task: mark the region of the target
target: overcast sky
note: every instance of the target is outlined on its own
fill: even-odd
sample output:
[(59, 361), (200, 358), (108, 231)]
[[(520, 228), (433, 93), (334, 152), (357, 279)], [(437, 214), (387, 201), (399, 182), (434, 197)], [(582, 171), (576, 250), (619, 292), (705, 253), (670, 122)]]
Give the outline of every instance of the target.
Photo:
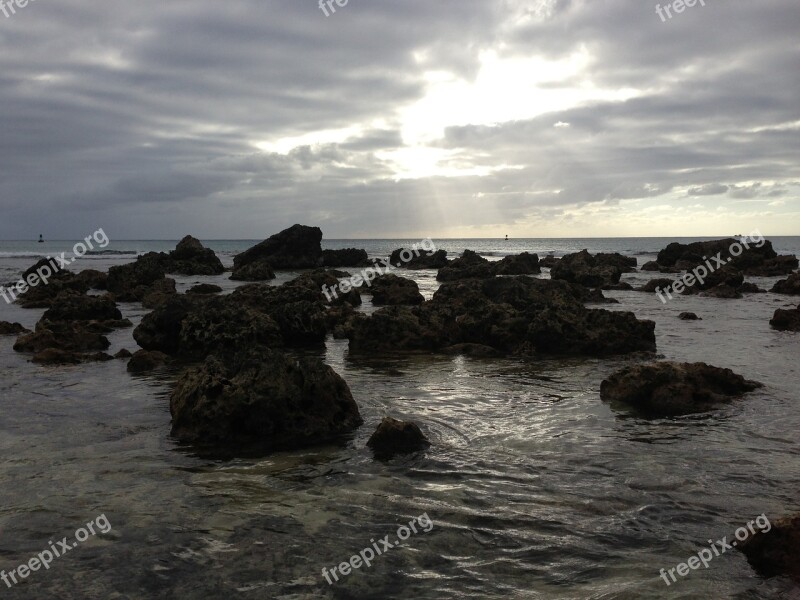
[(35, 0), (0, 23), (0, 239), (81, 238), (102, 226), (112, 239), (176, 239), (188, 232), (206, 239), (262, 238), (296, 222), (321, 226), (326, 237), (570, 237), (731, 235), (759, 229), (767, 235), (800, 234), (800, 8), (799, 0), (708, 0), (662, 22), (651, 0), (354, 0), (325, 17), (316, 0)]

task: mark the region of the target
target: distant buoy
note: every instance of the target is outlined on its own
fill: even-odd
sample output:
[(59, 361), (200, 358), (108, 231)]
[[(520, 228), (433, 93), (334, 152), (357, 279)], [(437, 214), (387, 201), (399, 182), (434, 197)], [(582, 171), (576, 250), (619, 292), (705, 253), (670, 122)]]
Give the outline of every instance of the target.
[(39, 237), (38, 243), (44, 243), (43, 236), (41, 233)]
[(509, 241), (508, 235), (506, 233), (505, 240), (505, 241)]

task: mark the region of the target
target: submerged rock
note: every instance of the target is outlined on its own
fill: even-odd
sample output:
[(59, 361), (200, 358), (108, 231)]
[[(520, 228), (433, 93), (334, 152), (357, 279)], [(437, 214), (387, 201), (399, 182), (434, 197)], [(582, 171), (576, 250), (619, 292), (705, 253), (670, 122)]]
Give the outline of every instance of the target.
[(679, 314), (678, 318), (682, 320), (702, 320), (702, 319), (692, 312), (683, 312)]
[(777, 520), (771, 522), (768, 531), (766, 526), (759, 532), (745, 540), (739, 547), (746, 557), (751, 566), (764, 577), (787, 576), (800, 583), (800, 514), (795, 516)]
[(773, 293), (793, 295), (800, 295), (800, 273), (794, 273), (787, 278), (777, 282), (770, 291)]
[(777, 309), (774, 314), (770, 322), (771, 327), (777, 330), (784, 331), (800, 331), (800, 304), (798, 307), (794, 309), (784, 310), (786, 309)]
[(431, 445), (420, 429), (415, 423), (398, 420), (390, 417), (385, 417), (367, 442), (367, 446), (372, 449), (377, 458), (390, 458), (396, 455), (413, 453), (427, 449)]
[(704, 363), (689, 363), (659, 362), (650, 364), (627, 367), (602, 382), (600, 391), (602, 400), (609, 402), (620, 402), (628, 405), (648, 416), (675, 416), (709, 411), (721, 404), (729, 403), (734, 398), (761, 387), (760, 383), (747, 380), (730, 370), (711, 366)]
[(619, 283), (623, 270), (615, 264), (610, 264), (608, 260), (604, 261), (592, 256), (586, 249), (578, 253), (570, 254), (565, 256), (551, 268), (551, 278), (555, 280), (561, 280), (590, 287), (600, 287)]
[(405, 278), (390, 274), (377, 277), (372, 283), (371, 291), (372, 293), (372, 301), (374, 305), (418, 305), (424, 303), (424, 298), (419, 291), (419, 287), (415, 281)]
[(136, 374), (148, 372), (152, 371), (168, 362), (169, 358), (166, 354), (156, 351), (139, 350), (131, 357), (127, 365), (127, 372)]
[(294, 225), (234, 257), (234, 267), (232, 279), (243, 280), (254, 280), (256, 275), (263, 275), (262, 279), (272, 278), (266, 276), (273, 269), (307, 269), (320, 267), (323, 263), (323, 256), (321, 247), (322, 231), (317, 227), (312, 227), (301, 225)]
[(14, 345), (14, 350), (18, 352), (27, 352), (38, 353), (49, 348), (74, 352), (87, 352), (105, 350), (111, 345), (106, 337), (99, 333), (92, 332), (86, 323), (78, 321), (61, 321), (57, 322), (39, 321), (34, 332), (20, 336)]
[(276, 351), (264, 348), (246, 351), (227, 361), (215, 356), (208, 357), (202, 366), (187, 370), (179, 379), (170, 399), (170, 407), (173, 420), (172, 434), (182, 441), (208, 447), (216, 447), (235, 454), (299, 448), (331, 441), (353, 430), (363, 422), (347, 383), (328, 366), (316, 359), (295, 359)]
[(204, 283), (202, 284), (198, 284), (189, 289), (186, 293), (189, 294), (208, 295), (221, 293), (223, 291), (221, 287), (217, 285)]

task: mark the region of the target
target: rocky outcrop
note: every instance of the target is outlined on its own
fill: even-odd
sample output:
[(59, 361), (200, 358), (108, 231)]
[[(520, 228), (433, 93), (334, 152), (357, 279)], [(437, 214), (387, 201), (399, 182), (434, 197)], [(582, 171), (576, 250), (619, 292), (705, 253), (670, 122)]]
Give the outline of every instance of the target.
[(201, 366), (187, 370), (180, 378), (170, 398), (173, 435), (183, 442), (192, 443), (209, 450), (233, 454), (264, 453), (281, 449), (293, 449), (332, 441), (352, 431), (362, 423), (358, 408), (346, 383), (329, 367), (317, 359), (297, 359), (266, 348), (252, 348), (225, 361), (213, 355)]
[(558, 263), (560, 259), (551, 254), (539, 260), (539, 266), (543, 268), (551, 268)]
[(231, 280), (252, 282), (272, 280), (276, 277), (275, 273), (271, 265), (265, 260), (260, 260), (234, 270), (230, 278)]
[(414, 351), (438, 351), (461, 344), (479, 344), (490, 347), (502, 354), (526, 356), (579, 355), (599, 356), (655, 350), (654, 322), (640, 321), (631, 313), (588, 309), (583, 305), (589, 298), (588, 290), (581, 286), (561, 281), (543, 280), (521, 276), (513, 278), (496, 278), (459, 281), (442, 285), (431, 300), (418, 307), (392, 307), (380, 310), (369, 317), (354, 320), (349, 334), (351, 354)]
[[(764, 240), (760, 248), (752, 241), (748, 241), (749, 248), (745, 248), (736, 238), (725, 239), (685, 244), (674, 242), (658, 253), (657, 262), (660, 267), (671, 267), (681, 270), (691, 270), (719, 254), (722, 262), (745, 275), (756, 276), (776, 276), (790, 273), (799, 265), (795, 256), (779, 256), (774, 250), (770, 241)], [(743, 248), (739, 256), (733, 256), (730, 250), (733, 248)], [(716, 261), (712, 260), (711, 264), (716, 269), (720, 268)]]
[(551, 268), (551, 278), (555, 280), (561, 280), (589, 287), (599, 287), (619, 283), (623, 270), (618, 266), (599, 261), (586, 250), (565, 256)]
[(612, 375), (601, 383), (601, 398), (605, 401), (625, 404), (648, 416), (659, 417), (674, 416), (709, 411), (721, 404), (729, 403), (735, 398), (760, 387), (760, 383), (749, 381), (730, 370), (711, 366), (704, 363), (689, 363), (660, 362), (628, 367)]
[(110, 342), (104, 335), (90, 330), (88, 324), (78, 321), (61, 321), (57, 322), (41, 321), (37, 324), (35, 332), (20, 336), (14, 345), (14, 350), (18, 352), (38, 353), (49, 348), (74, 352), (86, 352), (106, 350), (110, 346)]
[(467, 249), (459, 258), (453, 260), (446, 266), (440, 269), (437, 275), (437, 280), (445, 282), (466, 279), (478, 278), (478, 279), (494, 277), (495, 273), (492, 263), (475, 252)]
[(496, 275), (524, 275), (541, 274), (538, 255), (524, 252), (518, 255), (514, 255), (506, 256), (498, 262), (494, 263), (494, 271)]
[(795, 309), (791, 309), (787, 310), (783, 309), (777, 309), (770, 321), (771, 328), (781, 331), (800, 331), (800, 305)]
[(156, 351), (139, 350), (131, 357), (127, 365), (127, 372), (135, 374), (150, 372), (169, 362), (170, 358), (166, 354)]
[(167, 273), (186, 275), (218, 275), (223, 273), (225, 269), (220, 260), (212, 250), (204, 247), (200, 241), (188, 234), (177, 244), (176, 249), (168, 254), (165, 260)]
[(623, 273), (636, 272), (638, 262), (636, 258), (627, 256), (617, 253), (599, 253), (594, 256), (594, 258), (597, 264), (614, 266), (619, 268)]
[(397, 455), (415, 453), (430, 448), (430, 443), (415, 423), (398, 420), (390, 417), (385, 417), (367, 442), (367, 446), (372, 449), (376, 457), (380, 459), (387, 459)]
[(419, 287), (415, 281), (405, 278), (390, 274), (377, 277), (372, 283), (371, 291), (372, 295), (372, 301), (374, 305), (418, 305), (424, 303), (424, 298), (419, 291)]
[(14, 335), (18, 335), (24, 333), (29, 333), (30, 331), (19, 323), (12, 323), (4, 321), (0, 321), (0, 336)]
[(137, 258), (134, 262), (123, 265), (114, 266), (109, 269), (106, 285), (109, 292), (113, 293), (117, 301), (126, 302), (141, 302), (143, 298), (154, 291), (153, 286), (166, 278), (166, 272), (165, 254), (151, 252)]
[(746, 539), (739, 547), (746, 557), (751, 566), (764, 577), (787, 576), (800, 584), (800, 514), (792, 517), (774, 520), (764, 524), (756, 534)]
[(50, 321), (60, 321), (121, 320), (123, 316), (110, 295), (96, 296), (90, 296), (70, 290), (64, 290), (53, 301), (50, 308), (43, 314), (43, 319)]
[(448, 265), (447, 252), (444, 250), (438, 250), (434, 252), (429, 252), (419, 249), (417, 250), (401, 248), (393, 251), (390, 256), (389, 260), (391, 265), (400, 268), (405, 268), (413, 270), (432, 269), (440, 269)]
[(218, 285), (203, 283), (202, 284), (198, 284), (187, 290), (186, 294), (201, 295), (211, 295), (220, 293), (224, 290)]
[(800, 295), (800, 273), (793, 273), (787, 278), (779, 281), (774, 285), (770, 291), (773, 293), (793, 295)]
[(365, 267), (371, 265), (367, 252), (362, 249), (349, 248), (347, 249), (329, 250), (327, 249), (322, 251), (322, 265), (325, 267), (335, 268), (350, 267)]
[(312, 227), (301, 225), (294, 225), (262, 242), (235, 257), (232, 279), (243, 280), (253, 280), (256, 274), (267, 275), (271, 269), (308, 269), (322, 266), (323, 256), (321, 247), (322, 231), (317, 227)]

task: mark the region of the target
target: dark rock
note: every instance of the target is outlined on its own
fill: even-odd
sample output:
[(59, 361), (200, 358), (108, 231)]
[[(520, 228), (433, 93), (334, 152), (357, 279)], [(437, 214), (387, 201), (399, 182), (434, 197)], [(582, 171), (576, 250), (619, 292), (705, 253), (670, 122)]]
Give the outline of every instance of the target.
[(141, 299), (142, 306), (145, 308), (154, 309), (160, 307), (170, 299), (177, 294), (176, 285), (176, 281), (171, 278), (164, 278), (156, 281), (148, 288)]
[[(735, 270), (742, 271), (744, 275), (755, 276), (773, 276), (790, 273), (793, 268), (797, 268), (797, 257), (779, 257), (768, 240), (763, 240), (763, 244), (759, 248), (752, 241), (748, 241), (749, 248), (744, 248), (739, 240), (731, 238), (725, 239), (684, 244), (675, 242), (670, 244), (658, 254), (657, 262), (660, 266), (675, 267), (685, 270), (690, 270), (706, 262), (719, 254), (721, 260)], [(739, 256), (733, 256), (729, 250), (737, 245), (743, 249)], [(712, 260), (711, 263), (714, 268), (718, 266), (716, 261)]]
[(155, 283), (165, 279), (167, 266), (165, 259), (166, 255), (159, 253), (151, 252), (137, 258), (133, 263), (122, 265), (114, 266), (109, 269), (106, 285), (108, 290), (113, 293), (117, 301), (126, 302), (141, 302), (143, 298), (152, 292)]
[(464, 355), (477, 358), (496, 358), (502, 355), (495, 349), (486, 345), (470, 343), (463, 343), (461, 344), (457, 344), (443, 348), (441, 352), (448, 355)]
[(627, 256), (617, 253), (599, 253), (594, 256), (594, 258), (597, 264), (614, 266), (619, 268), (623, 273), (636, 272), (638, 262), (636, 258)]
[(396, 267), (415, 270), (428, 269), (440, 269), (448, 265), (447, 253), (444, 249), (430, 252), (419, 248), (417, 250), (401, 248), (393, 251), (390, 256), (390, 264)]
[(186, 293), (189, 294), (195, 294), (204, 295), (217, 294), (223, 291), (221, 287), (217, 285), (204, 283), (196, 285), (189, 289)]
[(115, 359), (124, 359), (131, 358), (132, 354), (129, 350), (125, 349), (120, 349), (114, 356)]
[(606, 285), (602, 286), (601, 290), (608, 291), (615, 291), (613, 290), (622, 291), (633, 291), (634, 289), (632, 285), (626, 282), (620, 282), (616, 284)]
[(437, 275), (437, 280), (442, 281), (454, 281), (464, 279), (476, 278), (480, 279), (494, 277), (495, 273), (494, 267), (490, 262), (473, 251), (466, 249), (460, 258), (452, 260), (447, 266), (440, 269)]
[(800, 295), (800, 273), (793, 273), (788, 278), (777, 282), (770, 291), (774, 293), (793, 295)]
[(551, 278), (555, 280), (561, 280), (590, 287), (599, 287), (619, 283), (622, 272), (621, 268), (615, 265), (601, 263), (586, 250), (580, 252), (566, 255), (550, 269)]
[(249, 264), (234, 270), (230, 278), (231, 280), (256, 282), (254, 281), (267, 281), (275, 278), (276, 276), (271, 264), (265, 260), (261, 260)]
[(761, 289), (755, 284), (749, 282), (745, 282), (739, 287), (737, 291), (743, 294), (746, 293), (766, 293), (766, 290)]
[(424, 303), (424, 297), (420, 294), (418, 285), (415, 281), (391, 274), (387, 274), (379, 277), (374, 280), (371, 288), (373, 305), (418, 305)]
[(106, 362), (113, 361), (114, 357), (104, 352), (99, 352), (95, 353), (89, 354), (83, 356), (84, 360), (88, 361), (101, 362)]
[(127, 371), (130, 373), (143, 373), (152, 371), (165, 364), (169, 361), (169, 357), (165, 354), (161, 352), (155, 351), (139, 350), (131, 357), (127, 365)]
[(709, 290), (717, 287), (721, 285), (725, 285), (734, 289), (739, 288), (744, 282), (744, 274), (739, 270), (733, 267), (727, 265), (708, 274), (702, 282), (698, 281), (691, 286), (693, 288), (697, 290)]
[(762, 524), (756, 520), (759, 527), (758, 533), (746, 539), (739, 547), (746, 557), (751, 566), (761, 575), (765, 577), (786, 576), (800, 583), (800, 515), (776, 520)]
[(683, 312), (679, 314), (678, 318), (682, 320), (702, 320), (702, 319), (692, 312)]
[(552, 268), (560, 259), (551, 254), (539, 260), (539, 266), (543, 268)]
[(50, 321), (99, 320), (122, 320), (122, 315), (112, 297), (107, 295), (99, 296), (88, 296), (72, 290), (64, 290), (52, 301), (51, 306), (43, 315), (43, 319)]
[(53, 348), (47, 348), (38, 352), (32, 357), (31, 362), (43, 365), (55, 365), (78, 364), (82, 362), (82, 357), (79, 353)]
[(30, 275), (37, 274), (38, 278), (42, 276), (48, 277), (48, 270), (51, 276), (64, 271), (60, 266), (58, 261), (54, 259), (42, 258), (33, 265), (24, 271), (21, 278), (26, 281)]
[(37, 353), (50, 348), (74, 352), (86, 352), (106, 350), (110, 345), (109, 339), (100, 334), (89, 331), (86, 324), (79, 321), (67, 321), (49, 322), (44, 320), (37, 323), (36, 330), (32, 333), (23, 335), (18, 338), (13, 349), (18, 352), (28, 352)]
[(733, 398), (761, 387), (760, 383), (749, 381), (729, 370), (698, 363), (659, 362), (650, 364), (628, 367), (614, 374), (601, 384), (601, 398), (608, 402), (620, 402), (631, 406), (649, 416), (674, 416), (709, 411), (718, 405), (731, 402)]
[(4, 321), (0, 321), (0, 335), (4, 336), (9, 335), (18, 335), (24, 333), (30, 333), (30, 330), (24, 327), (19, 323), (12, 323)]
[(800, 305), (795, 309), (786, 310), (784, 309), (777, 309), (775, 312), (773, 317), (770, 321), (771, 327), (777, 330), (784, 331), (800, 331)]
[(646, 284), (635, 291), (642, 291), (640, 292), (654, 293), (658, 290), (663, 291), (670, 291), (676, 280), (667, 278), (659, 278), (651, 280)]
[(322, 238), (322, 232), (319, 228), (300, 225), (294, 225), (234, 257), (234, 270), (232, 278), (240, 280), (252, 280), (254, 273), (266, 274), (265, 266), (253, 267), (260, 263), (265, 263), (272, 269), (298, 269), (315, 268), (322, 265), (322, 251), (320, 243)]
[(87, 281), (66, 270), (60, 270), (57, 274), (51, 277), (46, 284), (42, 280), (38, 285), (31, 287), (23, 294), (20, 294), (16, 302), (24, 308), (49, 308), (56, 297), (62, 292), (66, 290), (71, 290), (83, 295), (91, 288)]
[(367, 443), (378, 458), (390, 458), (395, 455), (412, 453), (424, 450), (430, 447), (430, 443), (415, 423), (402, 421), (385, 416), (382, 421)]
[(188, 234), (178, 244), (175, 250), (169, 253), (166, 260), (166, 272), (171, 273), (191, 276), (196, 275), (216, 275), (221, 274), (226, 270), (213, 250), (204, 247), (200, 241)]
[(248, 453), (298, 448), (328, 442), (352, 431), (362, 423), (358, 408), (346, 383), (328, 366), (316, 359), (296, 359), (269, 349), (254, 349), (239, 354), (226, 362), (215, 356), (208, 357), (202, 366), (184, 371), (171, 395), (170, 406), (173, 419), (172, 434), (184, 442), (219, 448), (228, 453)]
[(539, 259), (537, 255), (524, 252), (518, 255), (513, 255), (507, 256), (493, 265), (494, 269), (496, 275), (522, 275), (537, 274), (541, 273), (541, 269), (539, 265)]
[(336, 268), (345, 267), (365, 267), (371, 264), (367, 253), (364, 249), (347, 248), (349, 249), (327, 250), (322, 250), (322, 262), (323, 266)]
[(645, 263), (644, 263), (642, 267), (641, 268), (642, 271), (660, 271), (660, 266), (657, 261), (649, 261)]
[(702, 296), (724, 299), (737, 299), (742, 298), (742, 295), (732, 286), (725, 284), (721, 284), (702, 292)]
[(75, 280), (83, 283), (91, 289), (103, 290), (107, 290), (107, 273), (91, 269), (86, 269), (74, 275)]
[(590, 303), (613, 304), (619, 304), (619, 300), (613, 298), (609, 298), (605, 297), (600, 289), (594, 289), (589, 291), (587, 298), (586, 297), (585, 302)]

